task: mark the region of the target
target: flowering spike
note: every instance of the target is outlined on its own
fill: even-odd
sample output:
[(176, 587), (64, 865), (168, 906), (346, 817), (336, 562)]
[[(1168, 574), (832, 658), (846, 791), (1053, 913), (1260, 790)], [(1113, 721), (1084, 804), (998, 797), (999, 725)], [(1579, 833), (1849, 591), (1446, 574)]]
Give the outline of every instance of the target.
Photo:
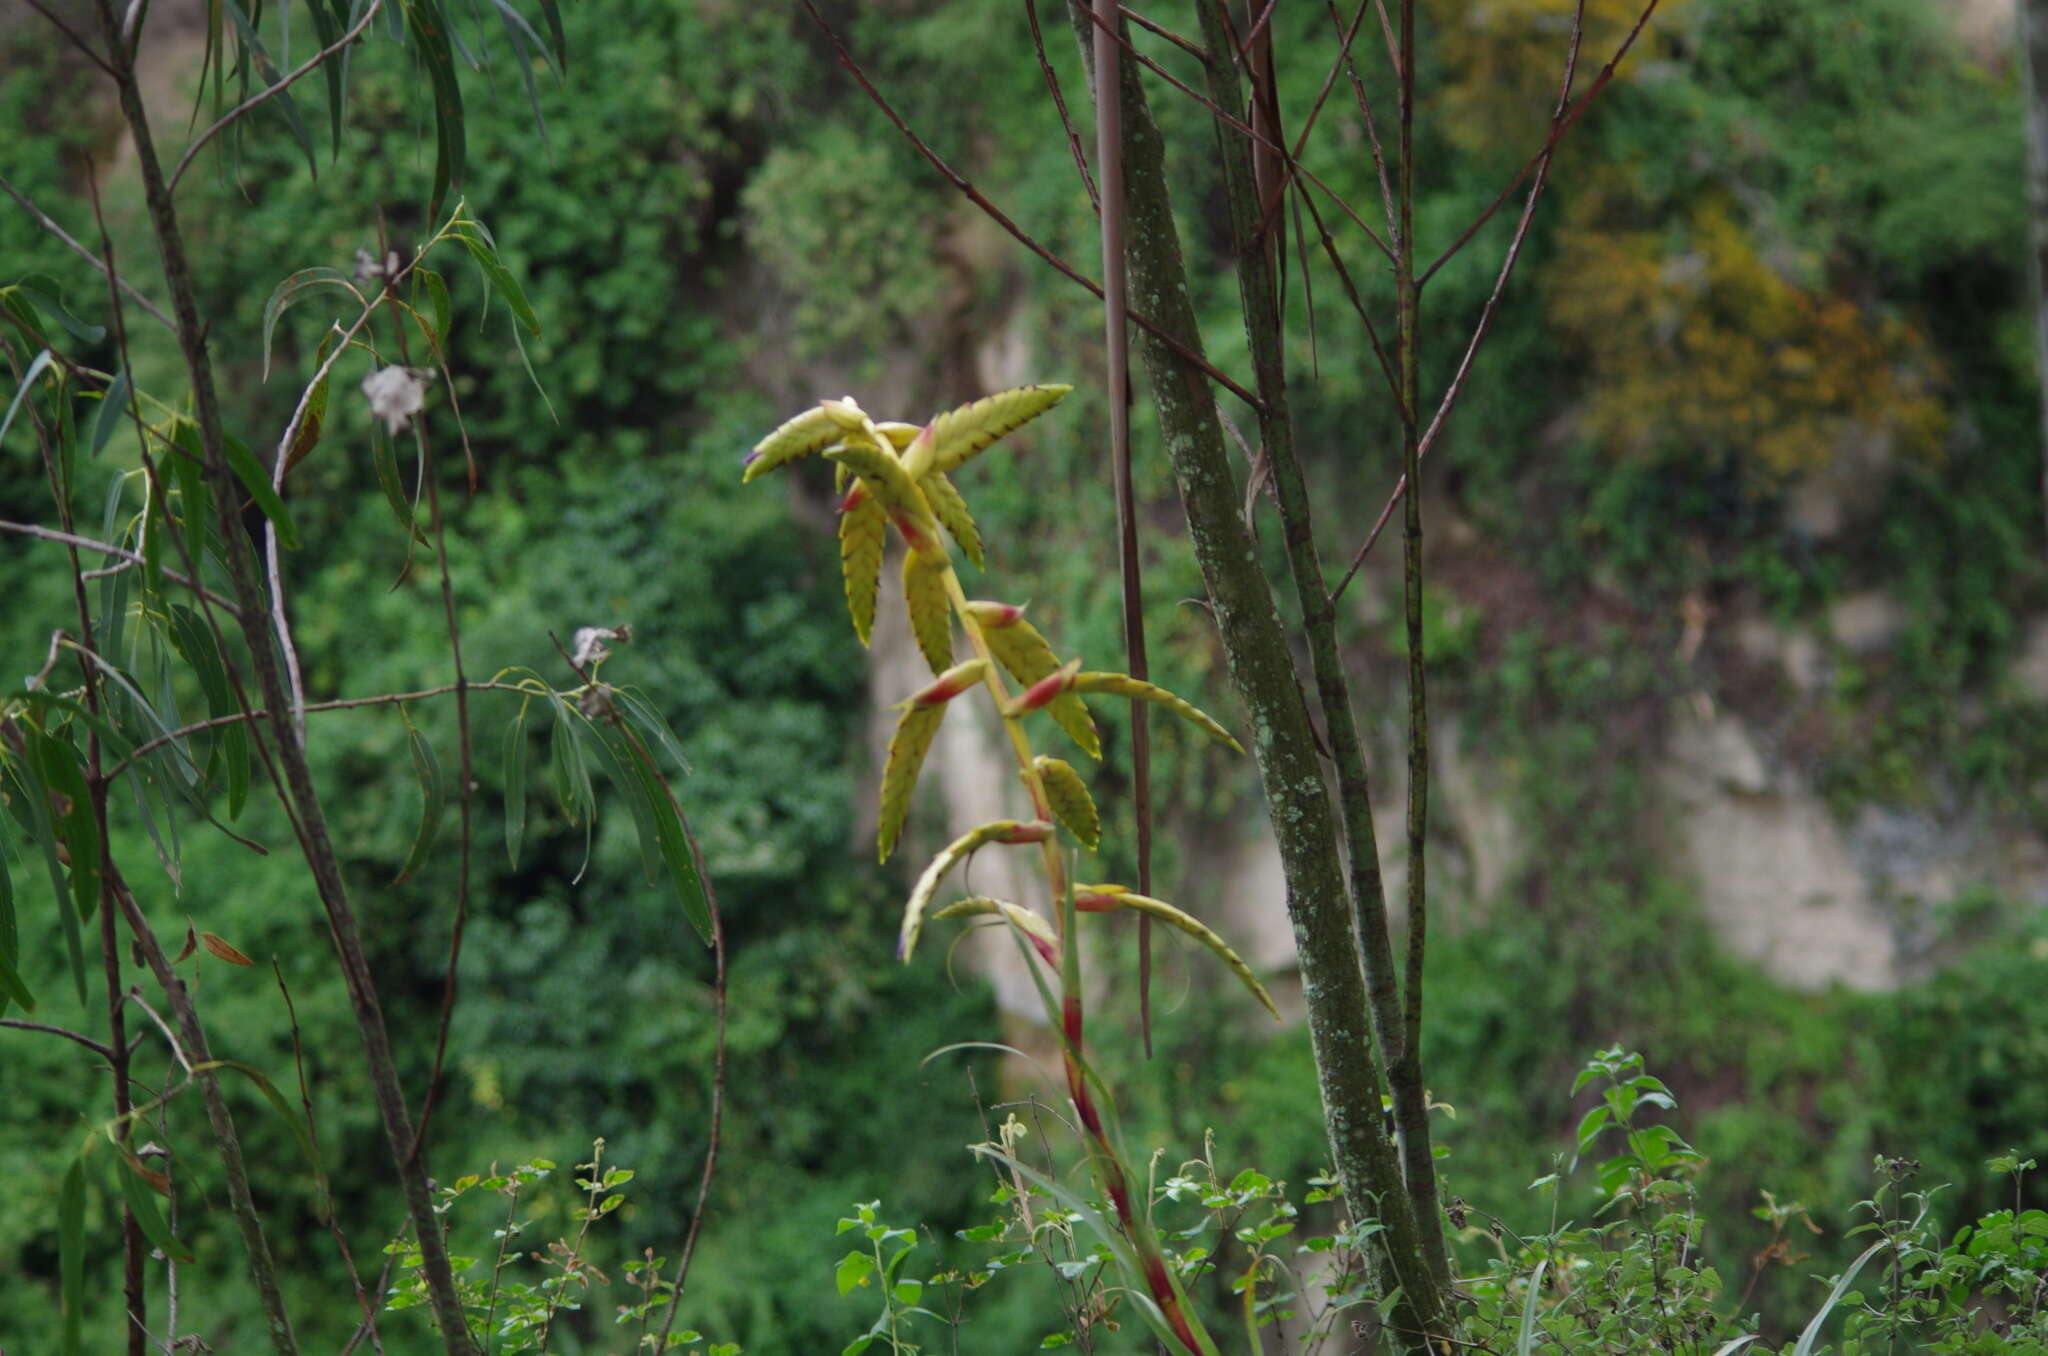
[(944, 474), (935, 471), (920, 478), (917, 482), (936, 518), (976, 567), (981, 568), (984, 564), (982, 541), (977, 527), (960, 492)]
[(942, 560), (936, 564), (914, 550), (904, 556), (902, 578), (907, 613), (918, 646), (935, 675), (947, 669), (952, 663), (952, 615), (945, 585), (945, 566)]
[(930, 466), (940, 472), (952, 471), (991, 443), (1057, 404), (1072, 388), (1067, 385), (1035, 385), (999, 392), (937, 416), (930, 424), (934, 445)]
[(1077, 658), (1061, 666), (1052, 673), (1034, 683), (1022, 693), (1010, 700), (1003, 711), (1006, 717), (1016, 719), (1045, 707), (1057, 697), (1070, 691), (1079, 672), (1079, 662)]
[(789, 419), (768, 434), (746, 455), (743, 482), (750, 482), (790, 461), (821, 451), (842, 437), (843, 430), (822, 408), (814, 407)]
[(1243, 749), (1233, 736), (1214, 719), (1183, 699), (1161, 687), (1123, 674), (1102, 672), (1083, 672), (1078, 675), (1073, 685), (1075, 692), (1105, 694), (1144, 700), (1160, 704), (1200, 727), (1214, 740), (1241, 754)]
[(1063, 760), (1039, 754), (1033, 761), (1053, 814), (1090, 851), (1098, 849), (1101, 831), (1099, 816), (1089, 791), (1076, 770)]
[(846, 599), (855, 630), (863, 646), (869, 644), (876, 610), (879, 576), (886, 542), (888, 517), (878, 498), (866, 491), (864, 483), (857, 480), (842, 502), (839, 528), (840, 550)]
[(1074, 890), (1075, 909), (1086, 912), (1109, 912), (1124, 908), (1131, 908), (1161, 920), (1190, 935), (1218, 956), (1277, 1021), (1280, 1017), (1270, 996), (1245, 963), (1215, 932), (1186, 912), (1166, 902), (1132, 892), (1122, 885), (1105, 884), (1101, 885), (1075, 885)]
[(1043, 841), (1052, 832), (1052, 825), (1042, 822), (1000, 820), (982, 825), (957, 838), (936, 856), (919, 878), (907, 902), (899, 936), (898, 959), (908, 962), (921, 934), (925, 914), (932, 896), (945, 876), (955, 865), (978, 849), (992, 843), (1017, 844)]

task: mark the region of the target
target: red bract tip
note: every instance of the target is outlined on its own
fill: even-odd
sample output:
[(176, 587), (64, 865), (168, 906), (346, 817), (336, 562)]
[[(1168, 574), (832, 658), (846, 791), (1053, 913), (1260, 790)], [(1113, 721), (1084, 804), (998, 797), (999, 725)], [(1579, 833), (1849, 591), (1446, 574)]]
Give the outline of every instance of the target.
[(1053, 824), (1043, 821), (1030, 823), (1020, 824), (998, 836), (994, 841), (1007, 845), (1026, 844), (1044, 842), (1053, 834)]
[(1123, 900), (1116, 894), (1082, 890), (1076, 890), (1075, 895), (1075, 907), (1078, 911), (1096, 913), (1113, 912), (1125, 906)]
[(987, 671), (987, 661), (977, 658), (950, 668), (931, 683), (912, 696), (909, 703), (914, 706), (929, 707), (945, 703), (981, 682)]
[(864, 482), (856, 479), (842, 499), (838, 507), (841, 514), (848, 512), (865, 499), (868, 493)]
[(1018, 605), (988, 601), (976, 601), (968, 603), (968, 610), (978, 624), (989, 629), (1002, 629), (1016, 624), (1024, 616), (1024, 609)]
[(891, 517), (897, 528), (910, 548), (918, 553), (928, 555), (933, 552), (935, 544), (929, 534), (924, 531), (914, 519), (899, 511), (892, 513)]
[(743, 467), (751, 464), (755, 461), (763, 454), (757, 449), (749, 451), (743, 455), (742, 462)]
[(1079, 660), (1073, 660), (1032, 685), (1011, 702), (1007, 714), (1016, 717), (1038, 710), (1072, 688), (1079, 671)]

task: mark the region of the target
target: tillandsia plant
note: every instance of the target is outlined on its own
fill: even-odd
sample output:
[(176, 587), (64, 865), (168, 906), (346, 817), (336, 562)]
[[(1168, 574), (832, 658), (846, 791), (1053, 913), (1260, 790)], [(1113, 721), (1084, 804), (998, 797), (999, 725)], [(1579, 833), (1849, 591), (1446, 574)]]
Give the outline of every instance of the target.
[[(1157, 704), (1196, 725), (1217, 743), (1241, 753), (1237, 740), (1214, 719), (1164, 688), (1123, 673), (1084, 670), (1078, 658), (1063, 660), (1016, 604), (968, 598), (952, 563), (948, 539), (979, 566), (984, 548), (965, 500), (949, 476), (973, 456), (1058, 403), (1071, 387), (1041, 384), (1000, 392), (916, 424), (873, 420), (851, 397), (824, 400), (774, 429), (746, 458), (747, 481), (814, 453), (834, 462), (840, 493), (839, 530), (848, 609), (863, 644), (871, 637), (890, 526), (904, 541), (903, 590), (911, 631), (935, 678), (904, 701), (883, 774), (877, 853), (886, 862), (902, 835), (921, 765), (952, 703), (977, 687), (989, 696), (1011, 747), (1029, 804), (1030, 817), (997, 820), (973, 828), (944, 847), (919, 876), (902, 913), (899, 958), (910, 961), (928, 918), (992, 917), (1015, 937), (1061, 1042), (1067, 1088), (1095, 1178), (1115, 1220), (1074, 1201), (1097, 1225), (1137, 1306), (1162, 1341), (1197, 1354), (1216, 1351), (1158, 1245), (1116, 1132), (1113, 1099), (1086, 1060), (1077, 917), (1128, 909), (1183, 931), (1216, 954), (1277, 1019), (1271, 998), (1241, 958), (1206, 925), (1172, 904), (1112, 883), (1078, 883), (1068, 868), (1068, 843), (1093, 851), (1101, 838), (1100, 818), (1083, 778), (1069, 762), (1036, 751), (1028, 717), (1043, 711), (1089, 759), (1101, 758), (1101, 743), (1084, 697), (1097, 694)], [(952, 870), (984, 846), (1036, 845), (1054, 909), (1050, 917), (1015, 902), (972, 894), (932, 909)], [(995, 1145), (976, 1146), (1029, 1180), (1040, 1176)], [(973, 657), (955, 663), (955, 626), (966, 638)]]

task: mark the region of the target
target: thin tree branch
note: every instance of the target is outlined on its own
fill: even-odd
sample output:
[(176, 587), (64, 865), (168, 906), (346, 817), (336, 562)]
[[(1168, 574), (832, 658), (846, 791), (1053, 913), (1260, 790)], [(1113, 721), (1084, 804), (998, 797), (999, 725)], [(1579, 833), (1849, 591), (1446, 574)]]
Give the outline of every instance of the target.
[(111, 65), (75, 31), (39, 0), (27, 0), (28, 5), (54, 27), (71, 43), (74, 48), (110, 79), (115, 75)]
[[(1140, 681), (1149, 676), (1134, 495), (1131, 471), (1129, 345), (1126, 308), (1125, 210), (1121, 106), (1117, 93), (1121, 65), (1115, 0), (1094, 0), (1094, 92), (1097, 136), (1096, 157), (1102, 176), (1100, 234), (1105, 285), (1105, 383), (1110, 412), (1111, 467), (1117, 531), (1127, 672)], [(1149, 714), (1145, 701), (1131, 700), (1133, 804), (1136, 825), (1138, 893), (1151, 894), (1152, 843)], [(1140, 1027), (1145, 1056), (1152, 1057), (1150, 985), (1153, 941), (1150, 916), (1141, 914), (1138, 925)]]
[(1060, 120), (1077, 169), (1093, 209), (1099, 214), (1101, 207), (1099, 194), (1080, 139), (1072, 121), (1060, 87), (1057, 75), (1048, 58), (1036, 12), (1036, 0), (1022, 0), (1038, 64)]
[[(133, 565), (144, 564), (142, 555), (126, 548), (84, 537), (77, 534), (44, 527), (37, 524), (0, 520), (0, 533), (12, 534), (68, 546), (121, 559)], [(216, 605), (232, 607), (232, 601), (197, 583), (187, 576), (165, 567), (164, 576), (204, 597)]]
[(1547, 164), (1550, 155), (1563, 136), (1613, 78), (1620, 64), (1658, 7), (1660, 0), (1649, 0), (1630, 31), (1614, 54), (1603, 67), (1585, 94), (1579, 98), (1561, 118), (1554, 119), (1551, 131), (1542, 146), (1526, 161), (1496, 198), (1419, 277), (1418, 284), (1424, 286), (1492, 217), (1522, 183), (1541, 165)]
[(218, 134), (260, 105), (283, 93), (292, 85), (340, 53), (361, 36), (382, 8), (383, 0), (371, 0), (358, 22), (328, 47), (321, 50), (273, 84), (253, 95), (223, 115), (188, 145), (169, 176), (168, 189), (174, 194), (183, 174), (197, 153)]
[[(58, 224), (4, 178), (0, 176), (0, 188), (49, 233), (104, 274), (107, 268), (95, 253), (71, 236)], [(125, 292), (150, 315), (168, 329), (175, 330), (173, 323), (167, 315), (125, 279), (115, 275), (111, 280)]]
[[(1048, 264), (1099, 299), (1104, 295), (1100, 285), (1068, 264), (1047, 247), (1027, 233), (935, 152), (907, 123), (870, 80), (841, 39), (816, 8), (813, 0), (802, 0), (807, 13), (833, 47), (838, 58), (864, 92), (934, 169), (995, 223)], [(1131, 319), (1209, 377), (1248, 404), (1256, 406), (1257, 400), (1251, 393), (1165, 331), (1154, 319), (1132, 310)]]
[(27, 1020), (0, 1018), (0, 1027), (52, 1034), (85, 1047), (111, 1062), (115, 1053), (107, 1046), (80, 1033), (56, 1026)]

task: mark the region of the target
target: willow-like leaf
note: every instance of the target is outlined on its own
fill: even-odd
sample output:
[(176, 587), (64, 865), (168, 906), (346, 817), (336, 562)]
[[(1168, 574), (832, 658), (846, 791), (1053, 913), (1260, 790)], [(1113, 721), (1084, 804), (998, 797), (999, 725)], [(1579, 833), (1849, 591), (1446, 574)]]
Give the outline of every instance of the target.
[(1163, 706), (1198, 726), (1214, 740), (1239, 753), (1243, 752), (1241, 745), (1221, 724), (1195, 706), (1167, 690), (1149, 682), (1118, 673), (1083, 671), (1075, 679), (1075, 692), (1105, 694), (1149, 701)]
[(142, 1231), (154, 1247), (166, 1256), (189, 1264), (195, 1260), (193, 1254), (173, 1234), (151, 1193), (156, 1184), (151, 1182), (147, 1172), (133, 1155), (124, 1150), (121, 1155), (122, 1165), (116, 1169), (127, 1204)]
[(746, 459), (742, 483), (750, 482), (789, 462), (821, 451), (842, 439), (844, 431), (819, 406), (812, 406), (781, 424), (755, 445)]
[(934, 515), (977, 568), (984, 567), (983, 544), (977, 527), (962, 494), (943, 473), (934, 471), (917, 481)]
[(932, 896), (948, 872), (957, 864), (978, 849), (992, 843), (1020, 843), (1044, 841), (1052, 826), (1041, 821), (998, 820), (981, 825), (956, 839), (936, 856), (919, 878), (907, 902), (899, 934), (898, 958), (907, 963), (915, 949)]
[(905, 710), (890, 741), (881, 790), (878, 832), (878, 858), (885, 863), (892, 853), (906, 820), (919, 771), (944, 717), (946, 706), (942, 703), (929, 706), (913, 706)]
[(1221, 937), (1197, 919), (1169, 903), (1132, 892), (1120, 885), (1078, 885), (1074, 887), (1075, 906), (1085, 912), (1108, 912), (1127, 907), (1159, 919), (1193, 937), (1222, 960), (1277, 1021), (1280, 1017), (1269, 994), (1253, 975), (1249, 967)]
[(877, 497), (857, 484), (844, 501), (839, 526), (840, 551), (846, 600), (855, 631), (864, 647), (870, 643), (876, 610), (880, 570), (887, 539), (887, 514)]
[(527, 742), (525, 724), (529, 702), (522, 698), (518, 713), (506, 729), (503, 763), (503, 778), (505, 801), (505, 835), (508, 858), (512, 867), (517, 869), (526, 826), (526, 772)]
[(1034, 385), (996, 393), (937, 416), (931, 423), (934, 448), (930, 458), (933, 471), (948, 473), (1000, 438), (1057, 404), (1072, 388), (1067, 385)]
[[(994, 602), (976, 601), (967, 604), (968, 613), (982, 629), (983, 637), (994, 657), (1013, 678), (1028, 687), (1047, 677), (1059, 667), (1059, 661), (1043, 636), (1022, 616), (1021, 607)], [(1058, 725), (1090, 758), (1101, 759), (1100, 737), (1085, 704), (1072, 692), (1055, 697), (1046, 709)]]
[(1092, 851), (1098, 848), (1101, 832), (1099, 815), (1088, 789), (1076, 770), (1065, 761), (1044, 755), (1034, 757), (1034, 764), (1053, 814), (1081, 843)]
[(826, 450), (825, 456), (847, 466), (878, 500), (914, 551), (927, 557), (944, 558), (944, 548), (937, 535), (937, 525), (929, 504), (894, 452), (863, 439), (848, 439)]
[(289, 275), (276, 286), (264, 306), (261, 318), (261, 370), (264, 381), (269, 377), (273, 338), (276, 327), (285, 310), (320, 287), (334, 287), (348, 293), (359, 308), (366, 301), (350, 275), (330, 267), (317, 266), (300, 270)]
[(430, 743), (412, 723), (401, 705), (398, 710), (405, 728), (416, 774), (421, 786), (423, 801), (421, 820), (413, 843), (393, 884), (404, 883), (424, 864), (436, 841), (444, 800), (442, 780), (437, 758)]
[(908, 617), (918, 646), (935, 675), (942, 672), (952, 665), (952, 615), (945, 585), (945, 568), (912, 551), (904, 555), (902, 579)]

